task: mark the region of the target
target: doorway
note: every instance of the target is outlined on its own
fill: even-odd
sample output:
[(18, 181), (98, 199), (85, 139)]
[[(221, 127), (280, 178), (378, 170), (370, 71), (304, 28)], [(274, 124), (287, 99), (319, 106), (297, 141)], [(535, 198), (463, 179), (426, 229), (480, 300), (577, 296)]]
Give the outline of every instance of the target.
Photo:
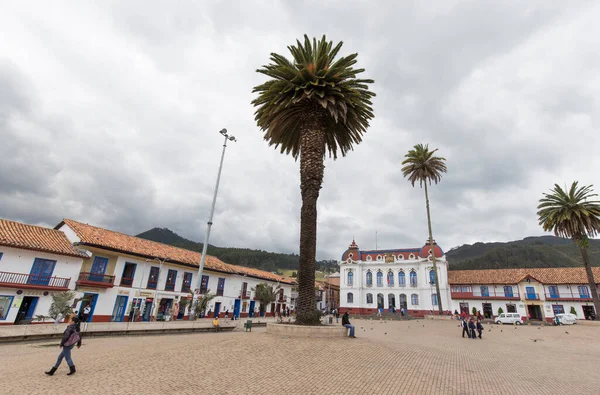
[(384, 298), (383, 294), (378, 294), (377, 297), (377, 305), (378, 309), (383, 309), (384, 307)]
[(490, 303), (483, 303), (483, 314), (485, 318), (492, 318), (493, 314), (492, 304)]
[(112, 323), (113, 322), (123, 322), (127, 305), (128, 300), (128, 296), (118, 295), (114, 306), (113, 311), (111, 318)]
[(142, 321), (147, 322), (149, 321), (151, 316), (153, 303), (153, 298), (147, 298), (145, 301), (144, 308), (142, 316)]
[(596, 317), (594, 309), (594, 306), (590, 306), (588, 305), (586, 306), (582, 306), (584, 317), (587, 320), (595, 320)]
[(407, 296), (404, 294), (400, 294), (399, 297), (400, 304), (400, 308), (405, 310), (406, 313), (407, 307)]
[(214, 308), (214, 317), (218, 317), (221, 309), (221, 302), (216, 302)]
[(541, 309), (539, 305), (527, 305), (529, 317), (532, 320), (541, 320), (543, 319)]
[(79, 311), (79, 316), (83, 318), (83, 312), (85, 307), (88, 305), (90, 306), (90, 311), (86, 321), (84, 322), (92, 322), (92, 319), (94, 314), (96, 303), (98, 298), (98, 294), (86, 293), (84, 293), (81, 303)]
[(391, 312), (395, 311), (396, 304), (395, 303), (395, 295), (391, 293), (389, 294), (388, 295), (388, 308), (389, 312)]
[(164, 298), (160, 300), (156, 321), (163, 321), (169, 318), (170, 318), (171, 311), (173, 300), (174, 299), (170, 299)]
[(255, 303), (255, 301), (250, 301), (249, 308), (249, 317), (254, 317)]
[(233, 317), (238, 318), (239, 320), (240, 313), (241, 301), (240, 299), (236, 299), (234, 302), (234, 306)]
[(23, 298), (14, 323), (17, 324), (27, 324), (31, 323), (36, 306), (38, 302), (39, 297), (31, 297), (27, 296)]
[(469, 304), (465, 302), (463, 302), (459, 304), (459, 306), (461, 314), (464, 313), (467, 315), (470, 315), (469, 308)]

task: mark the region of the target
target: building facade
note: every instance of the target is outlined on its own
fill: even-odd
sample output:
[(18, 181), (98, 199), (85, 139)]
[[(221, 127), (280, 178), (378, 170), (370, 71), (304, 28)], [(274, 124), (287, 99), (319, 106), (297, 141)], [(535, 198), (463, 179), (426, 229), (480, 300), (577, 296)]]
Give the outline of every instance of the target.
[[(348, 249), (343, 253), (340, 262), (340, 307), (355, 314), (372, 314), (380, 308), (391, 311), (403, 308), (410, 314), (414, 316), (421, 316), (439, 311), (434, 276), (431, 250), (428, 244), (420, 248), (361, 251), (353, 240)], [(450, 294), (447, 280), (448, 266), (444, 253), (438, 245), (434, 243), (434, 251), (436, 260), (442, 305), (445, 311), (449, 311)]]
[(52, 301), (53, 294), (76, 289), (75, 281), (78, 276), (83, 262), (90, 260), (87, 254), (74, 248), (62, 232), (56, 230), (0, 219), (0, 325), (43, 323), (39, 318), (48, 314)]
[[(456, 310), (472, 313), (474, 309), (486, 317), (491, 318), (502, 312), (510, 312), (519, 313), (524, 319), (552, 321), (555, 314), (564, 313), (575, 313), (579, 319), (589, 319), (596, 315), (593, 304), (590, 290), (585, 269), (581, 267), (573, 268), (548, 268), (450, 271), (448, 279), (451, 289), (451, 297)], [(600, 278), (600, 268), (595, 267), (592, 272), (597, 282)]]

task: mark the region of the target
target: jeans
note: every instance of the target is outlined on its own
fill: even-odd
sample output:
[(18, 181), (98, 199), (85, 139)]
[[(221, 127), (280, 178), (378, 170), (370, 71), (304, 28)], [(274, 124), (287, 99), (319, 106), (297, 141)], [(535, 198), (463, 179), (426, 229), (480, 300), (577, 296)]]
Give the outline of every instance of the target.
[(340, 317), (336, 316), (336, 323), (339, 323), (339, 318)]
[(354, 326), (349, 324), (346, 324), (343, 326), (350, 329), (350, 335), (348, 336), (353, 337), (354, 335), (355, 328)]
[(63, 359), (63, 357), (65, 358), (68, 365), (70, 367), (74, 366), (74, 364), (71, 358), (71, 351), (75, 345), (70, 345), (72, 346), (63, 346), (56, 363), (54, 367), (57, 368), (59, 367)]

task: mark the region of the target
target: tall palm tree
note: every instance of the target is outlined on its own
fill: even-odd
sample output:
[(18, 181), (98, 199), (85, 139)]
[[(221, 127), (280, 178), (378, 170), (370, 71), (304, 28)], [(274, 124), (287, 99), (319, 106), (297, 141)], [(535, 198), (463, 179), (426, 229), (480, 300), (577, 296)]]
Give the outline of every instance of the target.
[(336, 58), (342, 46), (342, 41), (334, 46), (332, 41), (327, 41), (324, 35), (321, 40), (310, 40), (305, 34), (303, 43), (297, 40), (296, 45), (288, 46), (292, 60), (275, 53), (271, 54), (269, 63), (256, 71), (267, 76), (269, 80), (253, 89), (259, 96), (251, 102), (256, 108), (255, 119), (269, 144), (280, 148), (282, 153), (291, 154), (296, 160), (300, 157), (300, 188), (302, 197), (298, 288), (299, 292), (297, 323), (309, 325), (319, 323), (319, 316), (316, 309), (314, 286), (316, 263), (317, 203), (322, 184), (326, 151), (336, 160), (338, 153), (344, 156), (352, 149), (354, 144), (359, 144), (373, 116), (371, 99), (376, 95), (367, 86), (374, 80), (356, 78), (365, 69), (355, 69), (357, 54)]
[(600, 231), (600, 201), (590, 199), (599, 195), (593, 193), (592, 185), (579, 187), (577, 182), (573, 182), (569, 190), (564, 190), (556, 183), (550, 194), (545, 193), (538, 206), (539, 223), (545, 231), (554, 231), (555, 236), (573, 239), (580, 250), (592, 295), (596, 315), (600, 314), (600, 302), (597, 288), (587, 252), (590, 237), (595, 237)]
[(439, 149), (429, 150), (428, 145), (418, 144), (404, 156), (406, 158), (402, 163), (402, 170), (404, 177), (408, 177), (408, 181), (414, 186), (418, 181), (420, 188), (424, 186), (425, 192), (426, 206), (428, 225), (430, 249), (431, 250), (433, 267), (439, 313), (443, 314), (443, 309), (439, 283), (438, 273), (434, 248), (434, 240), (432, 235), (432, 231), (428, 190), (428, 182), (431, 186), (432, 181), (436, 184), (441, 181), (442, 173), (448, 172), (445, 163), (446, 158), (434, 156), (435, 152)]

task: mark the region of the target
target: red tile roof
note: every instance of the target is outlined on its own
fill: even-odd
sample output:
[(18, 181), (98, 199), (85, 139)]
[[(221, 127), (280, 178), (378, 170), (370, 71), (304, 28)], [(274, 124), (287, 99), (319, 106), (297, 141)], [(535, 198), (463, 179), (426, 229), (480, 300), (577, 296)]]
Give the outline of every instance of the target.
[[(80, 244), (114, 250), (116, 251), (149, 258), (168, 259), (166, 261), (198, 267), (201, 259), (200, 253), (140, 238), (109, 230), (93, 226), (65, 218), (56, 228), (61, 227), (63, 223), (71, 228), (81, 240)], [(256, 269), (228, 264), (213, 256), (207, 255), (205, 261), (205, 269), (228, 273), (248, 276), (282, 283), (295, 284), (294, 280), (272, 273)]]
[(29, 250), (46, 252), (59, 255), (70, 256), (87, 259), (88, 257), (85, 253), (77, 251), (71, 244), (63, 232), (56, 230), (38, 226), (2, 219), (0, 219), (0, 245)]
[[(529, 277), (530, 277), (544, 284), (587, 284), (588, 282), (586, 273), (584, 267), (570, 267), (568, 268), (542, 268), (520, 269), (496, 269), (474, 270), (466, 270), (448, 271), (448, 278), (449, 284), (515, 284)], [(595, 282), (600, 284), (600, 267), (592, 268)]]

